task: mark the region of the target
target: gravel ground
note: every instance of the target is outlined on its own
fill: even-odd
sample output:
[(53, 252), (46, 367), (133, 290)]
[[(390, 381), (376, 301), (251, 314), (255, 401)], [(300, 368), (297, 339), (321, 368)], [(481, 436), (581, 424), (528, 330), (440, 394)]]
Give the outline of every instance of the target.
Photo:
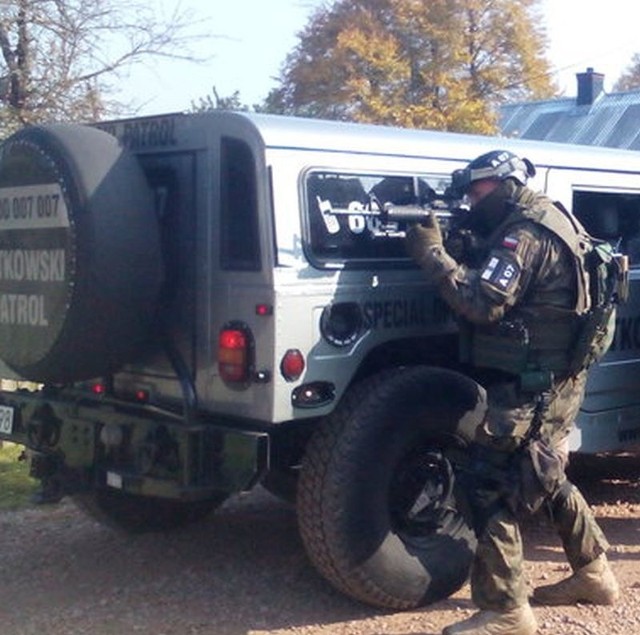
[[(101, 526), (81, 514), (69, 501), (52, 507), (0, 513), (0, 529), (3, 545), (0, 551), (0, 635), (8, 635), (350, 635), (399, 635), (440, 633), (443, 626), (469, 616), (473, 611), (467, 586), (447, 600), (420, 610), (405, 612), (382, 612), (354, 603), (331, 589), (310, 567), (298, 537), (293, 510), (259, 488), (251, 493), (231, 500), (204, 522), (172, 534), (127, 536)], [(633, 456), (597, 463), (610, 474), (589, 466), (589, 479), (582, 474), (578, 483), (593, 507), (613, 547), (609, 557), (623, 589), (623, 599), (616, 607), (535, 607), (541, 635), (611, 635), (640, 633), (640, 506), (639, 459)], [(552, 582), (568, 573), (559, 543), (542, 518), (534, 518), (525, 529), (528, 580), (533, 584)]]

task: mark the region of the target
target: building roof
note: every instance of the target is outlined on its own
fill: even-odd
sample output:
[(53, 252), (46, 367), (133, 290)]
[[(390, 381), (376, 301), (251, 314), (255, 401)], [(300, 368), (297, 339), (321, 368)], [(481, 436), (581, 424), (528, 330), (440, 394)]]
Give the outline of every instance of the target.
[(640, 90), (607, 94), (602, 89), (603, 75), (594, 72), (590, 67), (585, 73), (577, 74), (578, 86), (578, 96), (540, 101), (506, 104), (500, 108), (500, 126), (502, 134), (507, 137), (601, 146), (640, 150)]

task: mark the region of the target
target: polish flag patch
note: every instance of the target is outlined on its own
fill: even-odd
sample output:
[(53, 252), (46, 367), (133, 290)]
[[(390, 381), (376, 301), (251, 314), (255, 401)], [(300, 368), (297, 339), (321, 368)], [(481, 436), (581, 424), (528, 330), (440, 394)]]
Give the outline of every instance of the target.
[(508, 249), (512, 250), (516, 250), (519, 244), (519, 240), (516, 238), (512, 236), (505, 236), (502, 242), (502, 246)]

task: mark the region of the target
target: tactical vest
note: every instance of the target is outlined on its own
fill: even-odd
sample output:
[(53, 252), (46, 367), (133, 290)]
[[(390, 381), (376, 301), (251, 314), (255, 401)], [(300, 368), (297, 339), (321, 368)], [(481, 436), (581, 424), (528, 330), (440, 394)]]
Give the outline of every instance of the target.
[(589, 271), (586, 260), (593, 248), (593, 239), (577, 219), (567, 211), (559, 204), (543, 199), (538, 198), (531, 207), (517, 205), (495, 231), (493, 235), (499, 235), (505, 232), (510, 226), (527, 221), (533, 222), (543, 226), (550, 231), (564, 243), (573, 257), (576, 286), (576, 305), (574, 309), (576, 315), (582, 315), (591, 308)]
[(617, 262), (609, 244), (593, 239), (575, 218), (560, 206), (537, 196), (530, 207), (518, 205), (494, 231), (489, 241), (491, 245), (512, 226), (525, 222), (533, 222), (541, 225), (558, 237), (572, 255), (576, 293), (575, 306), (570, 310), (559, 310), (549, 307), (548, 321), (541, 319), (534, 320), (519, 313), (517, 305), (508, 315), (497, 323), (486, 326), (472, 325), (466, 339), (463, 332), (461, 343), (462, 359), (478, 367), (497, 369), (519, 376), (523, 388), (536, 392), (549, 387), (553, 379), (576, 374), (596, 361), (607, 351), (612, 341), (615, 325), (615, 305), (616, 291), (621, 296), (621, 288), (614, 288), (620, 276)]

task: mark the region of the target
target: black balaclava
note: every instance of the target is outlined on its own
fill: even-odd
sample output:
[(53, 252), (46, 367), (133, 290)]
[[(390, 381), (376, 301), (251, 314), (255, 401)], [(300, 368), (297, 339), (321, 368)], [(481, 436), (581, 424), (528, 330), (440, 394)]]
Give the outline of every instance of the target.
[(488, 237), (500, 224), (513, 209), (513, 205), (516, 199), (516, 195), (521, 187), (513, 179), (505, 179), (490, 193), (484, 197), (476, 204), (471, 209), (468, 218), (468, 223), (469, 227), (483, 237)]

